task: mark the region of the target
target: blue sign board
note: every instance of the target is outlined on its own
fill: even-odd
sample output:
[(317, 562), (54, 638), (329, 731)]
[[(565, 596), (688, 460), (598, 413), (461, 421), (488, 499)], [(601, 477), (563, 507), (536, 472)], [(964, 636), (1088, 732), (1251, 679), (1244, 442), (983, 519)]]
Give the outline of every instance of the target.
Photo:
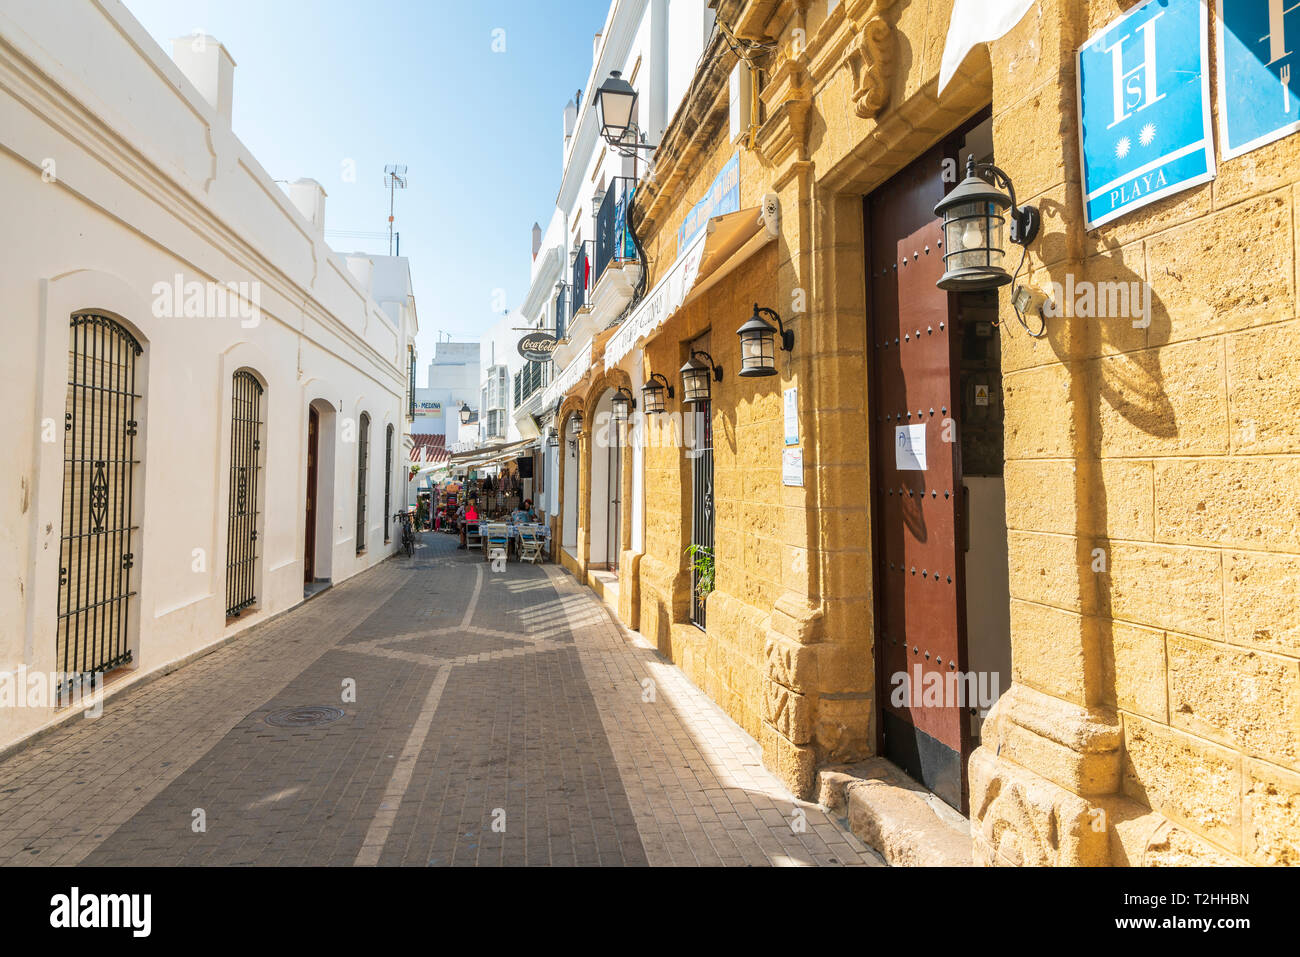
[(679, 229), (678, 244), (679, 253), (686, 245), (706, 224), (711, 217), (739, 211), (739, 153), (735, 153), (722, 168), (706, 193), (687, 214)]
[(1205, 0), (1149, 0), (1095, 34), (1078, 52), (1078, 90), (1081, 130), (1080, 143), (1086, 228), (1092, 229), (1161, 198), (1212, 179), (1215, 174), (1208, 71), (1208, 13)]
[(1219, 0), (1217, 30), (1220, 144), (1225, 161), (1300, 130), (1300, 60), (1287, 42), (1300, 43), (1300, 0)]

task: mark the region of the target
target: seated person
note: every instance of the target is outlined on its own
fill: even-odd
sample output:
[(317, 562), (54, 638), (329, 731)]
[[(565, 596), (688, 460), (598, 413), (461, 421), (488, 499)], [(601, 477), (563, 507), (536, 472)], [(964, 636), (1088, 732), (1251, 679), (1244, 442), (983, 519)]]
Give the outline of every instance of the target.
[(457, 549), (463, 549), (467, 548), (467, 528), (470, 523), (477, 523), (480, 519), (474, 502), (470, 501), (465, 507), (462, 514), (463, 519), (460, 529), (460, 543)]

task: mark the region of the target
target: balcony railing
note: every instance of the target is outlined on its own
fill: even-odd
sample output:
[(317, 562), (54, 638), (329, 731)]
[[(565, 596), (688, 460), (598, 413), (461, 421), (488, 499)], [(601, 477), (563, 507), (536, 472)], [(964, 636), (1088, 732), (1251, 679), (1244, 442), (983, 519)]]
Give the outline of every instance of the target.
[(610, 263), (637, 259), (637, 253), (628, 228), (627, 217), (636, 181), (629, 177), (615, 177), (610, 184), (597, 213), (595, 247), (595, 267), (592, 274), (591, 287), (595, 285)]
[(577, 255), (573, 264), (571, 285), (572, 293), (572, 314), (576, 314), (587, 303), (587, 295), (594, 278), (591, 274), (594, 256), (594, 242), (589, 240), (580, 244)]

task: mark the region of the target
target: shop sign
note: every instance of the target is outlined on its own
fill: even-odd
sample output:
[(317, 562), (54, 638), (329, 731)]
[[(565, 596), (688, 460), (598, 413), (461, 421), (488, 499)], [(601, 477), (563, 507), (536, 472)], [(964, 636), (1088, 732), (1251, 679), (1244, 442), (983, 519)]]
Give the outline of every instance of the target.
[(1300, 40), (1300, 2), (1280, 0), (1218, 0), (1217, 7), (1217, 43), (1220, 147), (1225, 161), (1300, 130), (1300, 63), (1288, 43)]
[(526, 360), (538, 362), (550, 361), (558, 342), (557, 338), (551, 334), (543, 332), (534, 332), (526, 335), (518, 341), (517, 348), (520, 355)]
[(1206, 0), (1149, 0), (1095, 34), (1078, 52), (1077, 63), (1081, 155), (1086, 229), (1092, 229), (1164, 197), (1215, 178), (1214, 148), (1211, 132), (1208, 63), (1208, 15)]
[(417, 401), (415, 404), (415, 415), (420, 416), (438, 416), (442, 414), (442, 403), (438, 401)]
[(739, 210), (739, 151), (723, 167), (702, 198), (687, 213), (678, 231), (678, 250), (682, 248), (701, 231), (711, 218)]

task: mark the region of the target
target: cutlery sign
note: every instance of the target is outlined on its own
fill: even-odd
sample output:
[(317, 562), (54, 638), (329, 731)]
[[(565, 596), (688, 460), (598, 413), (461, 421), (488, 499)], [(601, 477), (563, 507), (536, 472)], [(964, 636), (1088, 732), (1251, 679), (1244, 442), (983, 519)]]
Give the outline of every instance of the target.
[(1148, 0), (1094, 34), (1078, 51), (1078, 91), (1086, 229), (1092, 229), (1171, 194), (1214, 179), (1215, 165), (1210, 113), (1207, 0)]
[[(1217, 7), (1217, 65), (1219, 80), (1219, 139), (1225, 161), (1300, 130), (1300, 93), (1292, 83), (1297, 47), (1300, 42), (1300, 0), (1219, 0)], [(1300, 85), (1300, 74), (1294, 78)]]

